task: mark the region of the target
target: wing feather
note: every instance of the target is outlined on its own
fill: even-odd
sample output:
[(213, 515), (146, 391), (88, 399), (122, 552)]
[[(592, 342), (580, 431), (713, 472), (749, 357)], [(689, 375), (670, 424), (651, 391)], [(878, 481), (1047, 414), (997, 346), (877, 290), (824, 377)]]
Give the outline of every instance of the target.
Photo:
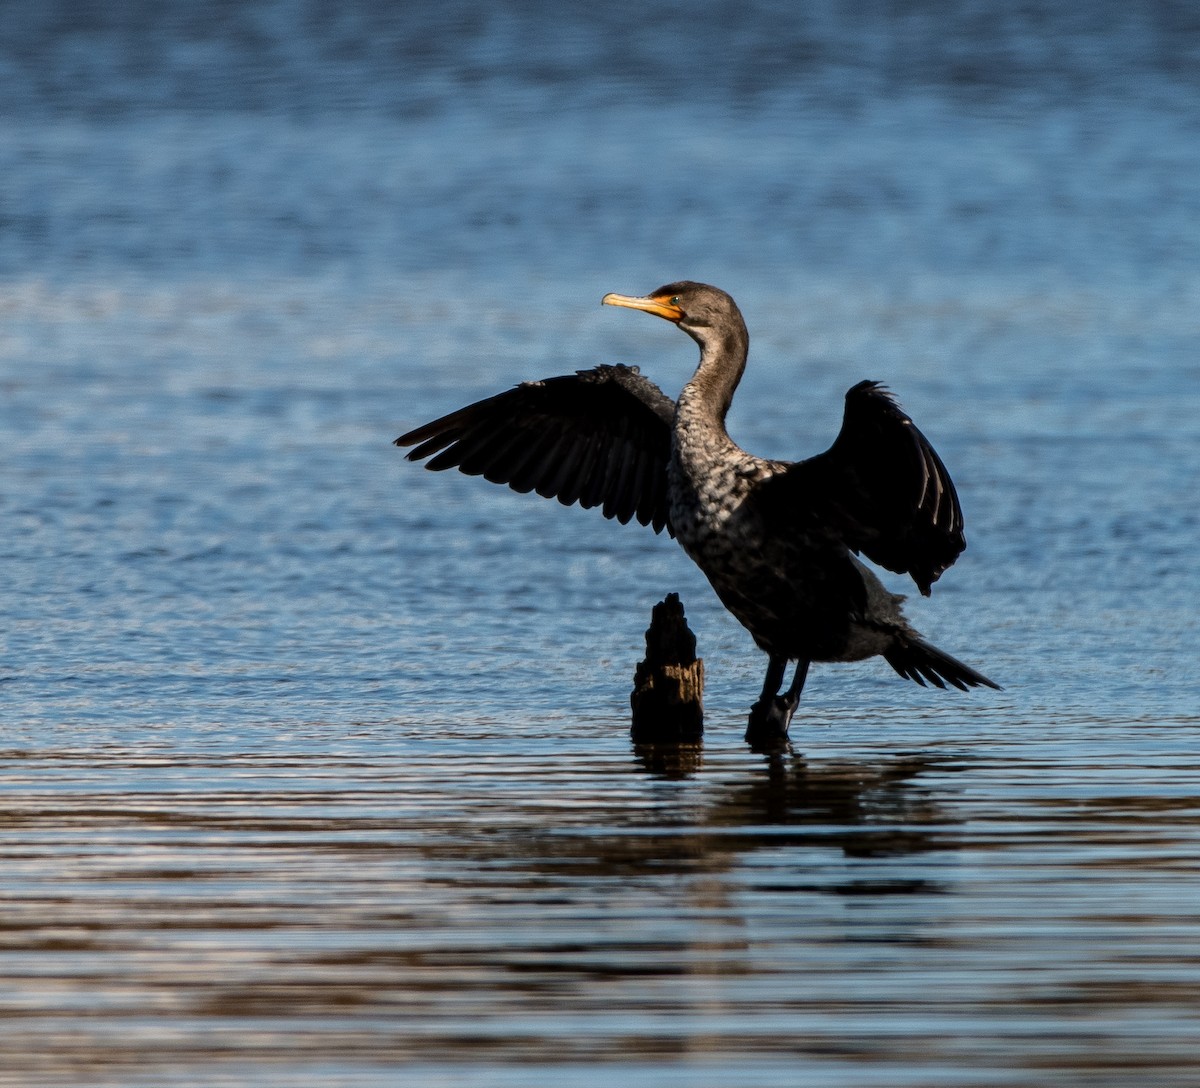
[(525, 384), (475, 403), (409, 431), (396, 440), (396, 445), (413, 447), (407, 455), (410, 460), (427, 460), (426, 468), (436, 471), (453, 468), (523, 492), (534, 491), (568, 505), (601, 506), (604, 516), (626, 523), (634, 518), (658, 532), (669, 527), (666, 472), (670, 454), (674, 402), (633, 367), (603, 366)]
[(636, 449), (627, 440), (621, 440), (614, 465), (614, 478), (611, 487), (611, 501), (605, 504), (604, 512), (606, 516), (613, 517), (623, 524), (627, 524), (633, 513), (630, 502), (631, 481), (636, 457)]
[(537, 436), (530, 445), (527, 454), (510, 482), (510, 487), (521, 493), (528, 493), (542, 484), (548, 472), (548, 465), (553, 464), (552, 453), (564, 439), (564, 435), (550, 431)]
[(848, 391), (842, 429), (829, 451), (793, 465), (769, 483), (795, 509), (808, 511), (814, 523), (881, 566), (898, 573), (909, 573), (923, 595), (965, 548), (962, 512), (952, 479), (936, 451), (891, 394), (878, 383), (865, 380)]
[(565, 505), (572, 505), (582, 500), (583, 493), (595, 464), (599, 447), (593, 435), (577, 446), (578, 456), (574, 459), (570, 477), (564, 481), (558, 495), (559, 501)]

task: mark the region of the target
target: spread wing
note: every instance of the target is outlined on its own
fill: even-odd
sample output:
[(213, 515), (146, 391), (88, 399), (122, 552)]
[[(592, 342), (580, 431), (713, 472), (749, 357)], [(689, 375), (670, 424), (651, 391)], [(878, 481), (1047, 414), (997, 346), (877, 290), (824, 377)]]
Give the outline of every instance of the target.
[(406, 433), (394, 442), (399, 446), (416, 446), (406, 456), (415, 461), (431, 458), (425, 467), (435, 471), (451, 468), (523, 491), (556, 498), (565, 505), (600, 506), (604, 515), (626, 524), (633, 518), (657, 531), (668, 528), (667, 470), (675, 403), (633, 366), (601, 366), (590, 370), (521, 384), (505, 392), (477, 402)]
[(842, 428), (829, 451), (794, 465), (767, 485), (781, 488), (790, 504), (802, 504), (826, 530), (834, 532), (849, 547), (895, 573), (909, 573), (923, 595), (965, 548), (962, 513), (952, 480), (937, 453), (892, 396), (876, 382), (862, 381), (848, 391)]

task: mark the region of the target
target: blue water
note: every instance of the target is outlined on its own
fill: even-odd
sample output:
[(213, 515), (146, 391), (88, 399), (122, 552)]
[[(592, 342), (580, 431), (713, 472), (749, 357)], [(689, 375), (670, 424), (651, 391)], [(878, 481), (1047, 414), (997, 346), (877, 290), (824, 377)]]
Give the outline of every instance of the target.
[[(1184, 6), (806, 5), (755, 3), (576, 10), (540, 3), (391, 10), (367, 4), (76, 4), (0, 5), (0, 799), (0, 1084), (300, 1084), (611, 1085), (1195, 1085), (1200, 982), (1197, 496), (1200, 492), (1200, 21)], [(892, 387), (951, 467), (967, 514), (969, 551), (909, 615), (935, 642), (1003, 683), (1004, 692), (939, 693), (899, 682), (881, 662), (814, 668), (787, 756), (764, 762), (739, 740), (765, 662), (670, 540), (458, 476), (422, 472), (389, 445), (407, 427), (521, 380), (608, 362), (635, 363), (674, 395), (694, 365), (694, 345), (665, 323), (598, 306), (605, 291), (640, 293), (681, 276), (717, 282), (742, 303), (754, 344), (729, 426), (748, 449), (786, 458), (820, 451), (834, 436), (847, 386), (871, 377)], [(705, 751), (673, 760), (630, 748), (626, 701), (651, 604), (680, 592), (708, 672)]]

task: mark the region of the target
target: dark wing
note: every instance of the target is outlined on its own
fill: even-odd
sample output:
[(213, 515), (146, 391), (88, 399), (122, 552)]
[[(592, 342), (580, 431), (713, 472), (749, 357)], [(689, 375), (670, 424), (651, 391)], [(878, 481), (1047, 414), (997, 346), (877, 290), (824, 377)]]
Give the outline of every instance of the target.
[(794, 465), (771, 482), (785, 491), (789, 502), (800, 503), (827, 529), (836, 533), (849, 547), (891, 571), (910, 574), (923, 595), (929, 595), (931, 586), (965, 548), (962, 513), (952, 480), (937, 453), (892, 396), (876, 382), (863, 381), (848, 390), (842, 429), (829, 451)]
[(563, 505), (601, 506), (604, 516), (625, 523), (634, 518), (658, 532), (668, 525), (667, 470), (675, 405), (659, 388), (630, 366), (601, 366), (591, 370), (527, 383), (470, 405), (400, 436), (395, 445), (416, 447), (407, 456), (411, 461), (432, 457), (425, 467), (436, 471), (454, 467), (523, 492), (558, 498)]

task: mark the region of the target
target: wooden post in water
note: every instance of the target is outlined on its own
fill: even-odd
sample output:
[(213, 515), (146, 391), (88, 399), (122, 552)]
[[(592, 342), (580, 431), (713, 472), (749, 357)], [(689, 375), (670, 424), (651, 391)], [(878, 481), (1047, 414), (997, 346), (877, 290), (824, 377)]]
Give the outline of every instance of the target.
[(653, 607), (651, 623), (646, 632), (646, 658), (637, 665), (631, 697), (632, 719), (631, 735), (634, 743), (693, 743), (701, 740), (703, 733), (703, 660), (696, 658), (696, 638), (687, 625), (682, 604), (676, 592), (669, 595)]

